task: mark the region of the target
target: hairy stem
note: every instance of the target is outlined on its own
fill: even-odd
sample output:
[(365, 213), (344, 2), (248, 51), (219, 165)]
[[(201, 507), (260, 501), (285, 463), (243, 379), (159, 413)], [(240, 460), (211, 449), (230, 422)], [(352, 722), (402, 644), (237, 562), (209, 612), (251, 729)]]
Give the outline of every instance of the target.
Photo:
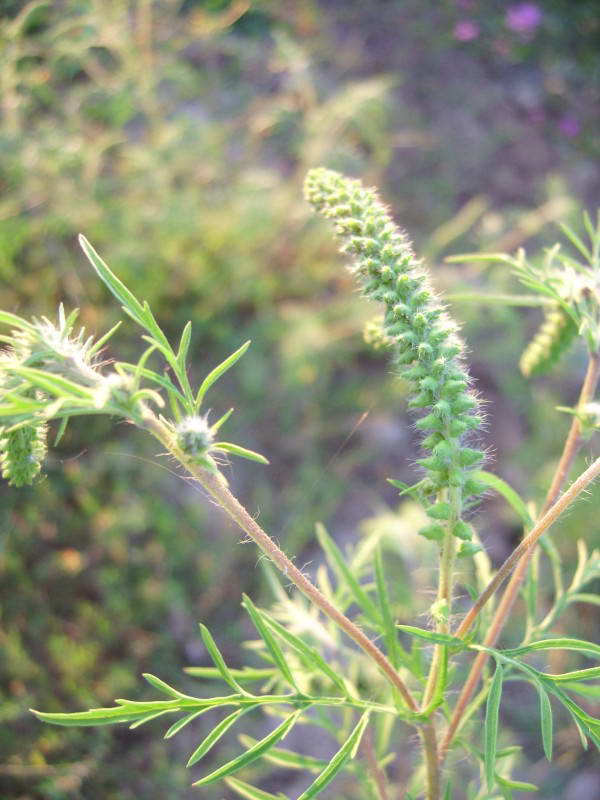
[(427, 777), (427, 791), (426, 796), (427, 800), (438, 800), (440, 796), (440, 769), (437, 737), (434, 724), (431, 721), (420, 728), (420, 733), (423, 745)]
[(365, 731), (361, 745), (361, 749), (364, 755), (368, 771), (376, 788), (378, 800), (389, 800), (388, 783), (385, 771), (378, 761), (374, 745), (372, 726), (368, 725)]
[[(585, 488), (593, 480), (600, 474), (600, 459), (596, 460), (572, 485), (559, 500), (559, 494), (567, 479), (582, 441), (582, 426), (579, 418), (575, 415), (542, 510), (541, 518), (534, 528), (509, 557), (478, 599), (455, 634), (460, 637), (464, 636), (485, 604), (516, 564), (516, 568), (499, 604), (484, 642), (486, 646), (493, 647), (503, 629), (526, 575), (535, 546), (542, 535)], [(488, 657), (488, 653), (480, 652), (475, 659), (465, 684), (462, 690), (440, 749), (440, 760), (444, 758), (480, 679)], [(578, 409), (593, 400), (600, 377), (600, 354), (592, 353), (589, 359), (588, 366), (578, 401)]]
[(327, 599), (293, 563), (239, 502), (229, 490), (221, 476), (193, 463), (174, 444), (167, 428), (148, 410), (144, 418), (144, 425), (169, 451), (184, 468), (193, 475), (218, 504), (233, 520), (263, 551), (283, 573), (315, 605), (344, 631), (376, 664), (389, 681), (399, 692), (407, 706), (413, 712), (418, 711), (418, 706), (412, 694), (402, 678), (383, 653), (356, 625), (334, 606)]

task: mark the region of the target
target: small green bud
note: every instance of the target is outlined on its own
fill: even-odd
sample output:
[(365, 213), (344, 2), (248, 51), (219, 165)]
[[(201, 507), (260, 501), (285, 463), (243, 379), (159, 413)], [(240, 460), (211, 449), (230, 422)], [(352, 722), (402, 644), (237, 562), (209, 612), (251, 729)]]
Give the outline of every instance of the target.
[(443, 541), (445, 534), (444, 528), (436, 524), (432, 524), (425, 527), (419, 530), (419, 534), (425, 538), (434, 541)]
[(452, 508), (449, 503), (445, 502), (440, 502), (430, 506), (426, 510), (427, 515), (434, 519), (442, 520), (446, 520), (450, 519), (452, 512)]
[(459, 461), (462, 466), (472, 466), (484, 460), (485, 454), (479, 450), (466, 447), (461, 447), (459, 454)]
[(471, 526), (466, 523), (462, 520), (459, 520), (454, 526), (452, 530), (452, 534), (456, 537), (462, 540), (466, 541), (470, 541), (472, 538), (472, 531)]
[(478, 544), (468, 541), (463, 541), (457, 553), (457, 557), (459, 558), (472, 556), (483, 550)]

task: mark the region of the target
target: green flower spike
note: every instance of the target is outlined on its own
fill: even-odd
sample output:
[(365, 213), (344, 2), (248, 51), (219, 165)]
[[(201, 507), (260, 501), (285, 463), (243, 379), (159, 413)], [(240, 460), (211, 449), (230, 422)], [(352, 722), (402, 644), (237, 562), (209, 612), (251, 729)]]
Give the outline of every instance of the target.
[(471, 380), (463, 364), (464, 346), (457, 334), (457, 326), (446, 313), (434, 293), (422, 265), (416, 258), (407, 237), (395, 224), (374, 190), (328, 169), (320, 168), (309, 171), (305, 186), (306, 197), (318, 212), (335, 223), (336, 232), (343, 243), (342, 252), (351, 256), (353, 263), (349, 270), (358, 278), (365, 296), (384, 305), (382, 332), (391, 349), (400, 374), (413, 388), (409, 406), (423, 413), (415, 426), (426, 435), (421, 444), (427, 455), (418, 462), (425, 470), (424, 496), (437, 498), (426, 510), (434, 522), (422, 532), (428, 539), (442, 540), (447, 530), (464, 541), (467, 528), (461, 521), (462, 511), (469, 498), (485, 489), (473, 476), (474, 469), (485, 458), (483, 453), (466, 445), (464, 439), (482, 423), (477, 400), (469, 388)]
[(519, 364), (521, 371), (525, 377), (535, 376), (546, 374), (557, 364), (573, 343), (578, 333), (577, 328), (572, 319), (557, 302), (546, 312), (544, 321), (522, 354)]
[(43, 461), (47, 451), (46, 439), (47, 435), (47, 427), (45, 423), (38, 423), (25, 426), (9, 432), (0, 431), (0, 464), (3, 478), (7, 479), (10, 486), (19, 487), (31, 485), (41, 470)]

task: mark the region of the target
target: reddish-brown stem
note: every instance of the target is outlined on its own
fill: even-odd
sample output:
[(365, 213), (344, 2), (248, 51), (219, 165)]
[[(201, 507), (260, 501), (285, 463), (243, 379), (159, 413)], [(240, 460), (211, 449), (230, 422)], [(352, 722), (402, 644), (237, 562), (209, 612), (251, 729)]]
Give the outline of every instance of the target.
[[(575, 498), (600, 472), (600, 459), (596, 460), (573, 484), (561, 498), (557, 499), (571, 469), (582, 442), (582, 425), (579, 416), (574, 416), (562, 453), (544, 503), (540, 520), (506, 561), (473, 606), (456, 633), (459, 637), (465, 635), (483, 606), (517, 563), (516, 568), (504, 592), (484, 641), (486, 647), (493, 647), (505, 625), (526, 575), (537, 542), (541, 536)], [(481, 651), (476, 657), (460, 694), (447, 731), (440, 748), (440, 760), (443, 761), (477, 685), (489, 656)], [(594, 398), (600, 375), (600, 355), (596, 352), (590, 356), (578, 403), (579, 410)]]
[(377, 793), (379, 800), (389, 800), (388, 785), (386, 773), (379, 763), (376, 754), (373, 739), (372, 726), (368, 725), (364, 734), (361, 746), (366, 762), (368, 771), (370, 774), (376, 787)]
[(214, 474), (207, 469), (192, 463), (174, 444), (169, 431), (163, 423), (148, 411), (145, 415), (143, 424), (200, 483), (218, 504), (245, 533), (250, 536), (292, 583), (316, 606), (342, 629), (376, 664), (389, 681), (399, 692), (410, 711), (418, 711), (418, 705), (404, 681), (397, 671), (379, 648), (365, 635), (363, 631), (334, 606), (329, 601), (293, 563), (253, 518), (228, 489), (222, 476), (218, 473)]

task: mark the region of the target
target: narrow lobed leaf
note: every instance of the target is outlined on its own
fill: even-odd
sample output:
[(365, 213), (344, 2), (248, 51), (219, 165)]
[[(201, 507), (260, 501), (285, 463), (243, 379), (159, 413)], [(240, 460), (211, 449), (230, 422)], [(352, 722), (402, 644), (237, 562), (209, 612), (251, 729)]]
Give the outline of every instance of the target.
[(199, 409), (204, 398), (207, 392), (214, 383), (240, 359), (249, 348), (252, 341), (248, 340), (239, 348), (210, 372), (205, 378), (198, 391), (196, 398), (196, 409)]
[(355, 757), (359, 745), (369, 720), (369, 712), (365, 712), (352, 732), (346, 741), (333, 757), (327, 766), (309, 787), (300, 796), (297, 800), (311, 800), (312, 798), (319, 797), (320, 793), (340, 772), (346, 764), (348, 760)]
[(298, 719), (304, 710), (298, 710), (291, 715), (273, 731), (258, 742), (247, 751), (193, 784), (195, 786), (204, 786), (222, 779), (249, 765), (262, 756), (287, 735)]
[(487, 701), (484, 728), (484, 769), (487, 787), (489, 791), (493, 790), (495, 775), (495, 768), (499, 718), (499, 710), (502, 691), (503, 673), (503, 669), (497, 661), (495, 673), (492, 679)]

